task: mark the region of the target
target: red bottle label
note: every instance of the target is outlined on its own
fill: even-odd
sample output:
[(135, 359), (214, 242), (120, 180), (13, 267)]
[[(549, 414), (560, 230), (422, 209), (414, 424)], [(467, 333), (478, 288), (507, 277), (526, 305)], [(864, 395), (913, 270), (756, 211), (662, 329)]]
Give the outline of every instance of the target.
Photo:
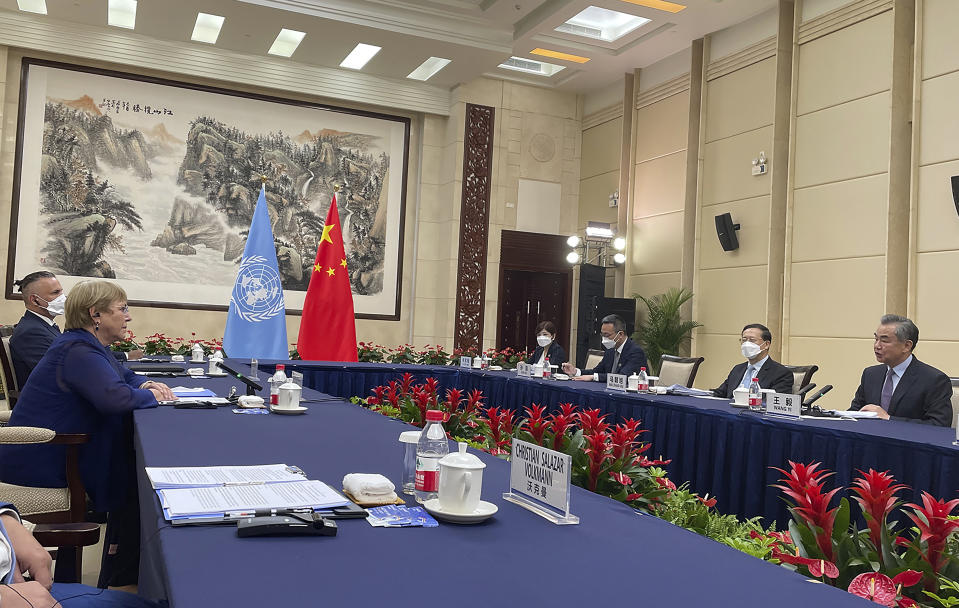
[(435, 471), (417, 470), (415, 474), (415, 490), (426, 492), (436, 492), (438, 488), (439, 471)]
[(749, 406), (753, 407), (757, 407), (762, 405), (762, 401), (761, 397), (752, 397), (752, 395), (749, 399)]

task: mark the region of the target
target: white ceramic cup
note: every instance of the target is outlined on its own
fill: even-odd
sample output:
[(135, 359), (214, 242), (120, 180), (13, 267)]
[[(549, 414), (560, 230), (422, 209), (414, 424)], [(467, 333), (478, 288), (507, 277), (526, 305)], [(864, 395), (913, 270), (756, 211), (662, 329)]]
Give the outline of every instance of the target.
[(475, 512), (480, 502), (484, 464), (474, 455), (466, 453), (466, 443), (459, 443), (459, 452), (450, 454), (442, 458), (439, 463), (439, 479), (438, 494), (439, 506), (444, 512), (460, 514), (469, 514)]
[(743, 387), (739, 387), (733, 390), (733, 395), (734, 403), (737, 405), (748, 405), (748, 389)]
[(279, 386), (278, 401), (274, 408), (277, 409), (297, 409), (299, 405), (302, 388), (290, 380)]

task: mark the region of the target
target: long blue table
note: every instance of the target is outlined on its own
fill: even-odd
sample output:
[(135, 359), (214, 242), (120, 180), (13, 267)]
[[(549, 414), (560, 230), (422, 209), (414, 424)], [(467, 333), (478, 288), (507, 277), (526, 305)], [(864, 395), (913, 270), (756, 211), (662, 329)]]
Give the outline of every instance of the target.
[[(814, 419), (791, 421), (764, 418), (732, 407), (726, 401), (698, 398), (626, 394), (607, 391), (598, 383), (517, 378), (513, 372), (468, 370), (454, 367), (361, 363), (305, 362), (287, 362), (288, 369), (303, 372), (305, 385), (339, 397), (368, 396), (371, 389), (410, 372), (421, 382), (430, 375), (438, 379), (442, 388), (482, 389), (488, 405), (508, 407), (519, 413), (532, 402), (546, 406), (551, 412), (564, 402), (601, 410), (612, 423), (628, 418), (641, 419), (646, 433), (641, 438), (651, 443), (650, 454), (673, 460), (668, 469), (672, 479), (689, 482), (693, 490), (717, 497), (720, 511), (745, 517), (762, 516), (767, 524), (775, 520), (783, 528), (789, 514), (778, 490), (771, 487), (782, 475), (769, 467), (788, 468), (788, 461), (806, 462), (817, 461), (837, 473), (830, 482), (847, 487), (859, 470), (887, 470), (910, 488), (902, 494), (908, 501), (919, 502), (922, 490), (944, 499), (954, 498), (959, 487), (959, 449), (952, 445), (955, 430), (899, 421)], [(276, 362), (265, 363), (272, 370)]]
[[(508, 484), (508, 463), (479, 453), (486, 465), (482, 499), (496, 503), (500, 509), (494, 518), (474, 527), (444, 524), (432, 529), (378, 529), (361, 520), (340, 521), (337, 537), (237, 538), (231, 526), (172, 528), (163, 520), (159, 504), (143, 473), (143, 466), (186, 466), (285, 463), (302, 467), (310, 476), (338, 486), (346, 472), (379, 472), (399, 484), (403, 453), (397, 438), (408, 426), (340, 400), (306, 404), (311, 410), (302, 416), (234, 415), (228, 407), (215, 410), (178, 410), (168, 407), (136, 411), (134, 417), (142, 535), (140, 593), (151, 598), (167, 598), (174, 608), (221, 606), (387, 606), (428, 602), (482, 608), (498, 604), (540, 606), (695, 605), (796, 608), (822, 604), (837, 608), (872, 605), (841, 590), (810, 583), (801, 576), (739, 552), (598, 495), (573, 487), (571, 503), (582, 524), (558, 527), (500, 498)], [(237, 381), (226, 379), (176, 379), (175, 384), (208, 386), (223, 395)], [(322, 397), (312, 390), (304, 390), (306, 398)]]

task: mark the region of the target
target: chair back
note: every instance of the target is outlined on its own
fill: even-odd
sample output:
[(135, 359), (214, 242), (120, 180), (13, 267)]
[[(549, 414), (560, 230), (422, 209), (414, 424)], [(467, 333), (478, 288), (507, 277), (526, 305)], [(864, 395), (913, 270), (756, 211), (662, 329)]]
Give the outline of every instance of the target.
[(587, 356), (584, 370), (585, 369), (593, 369), (601, 362), (604, 355), (604, 351), (595, 349), (589, 349), (587, 352)]
[(792, 390), (792, 394), (798, 394), (802, 388), (810, 383), (815, 372), (819, 369), (817, 365), (806, 365), (802, 366), (786, 365), (784, 366), (792, 372), (794, 380)]
[(2, 373), (3, 388), (10, 406), (13, 406), (19, 394), (19, 389), (13, 367), (9, 341), (10, 341), (10, 336), (2, 336), (2, 349), (0, 349), (0, 373)]
[(661, 356), (661, 364), (657, 386), (670, 386), (677, 384), (687, 387), (692, 387), (694, 381), (699, 368), (705, 357), (686, 358), (665, 354)]
[(952, 423), (954, 429), (957, 425), (957, 417), (959, 417), (959, 378), (951, 378), (952, 390), (952, 396), (951, 401), (953, 414)]

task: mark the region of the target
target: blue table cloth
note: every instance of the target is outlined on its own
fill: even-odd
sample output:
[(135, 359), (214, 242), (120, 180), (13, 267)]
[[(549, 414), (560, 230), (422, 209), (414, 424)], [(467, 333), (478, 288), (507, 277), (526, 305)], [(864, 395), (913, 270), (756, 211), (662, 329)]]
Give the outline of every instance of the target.
[[(866, 601), (739, 552), (598, 495), (573, 487), (571, 506), (583, 523), (573, 526), (557, 526), (500, 498), (508, 484), (508, 463), (479, 453), (486, 465), (482, 498), (500, 506), (495, 518), (474, 527), (444, 524), (432, 529), (378, 529), (361, 520), (341, 520), (337, 537), (238, 538), (230, 526), (172, 528), (163, 519), (158, 502), (143, 472), (143, 466), (190, 466), (283, 463), (300, 466), (312, 477), (337, 487), (349, 472), (383, 473), (399, 486), (403, 449), (396, 439), (408, 426), (340, 400), (305, 404), (311, 409), (303, 416), (238, 415), (225, 408), (214, 410), (176, 410), (168, 406), (135, 412), (142, 536), (140, 593), (151, 598), (168, 598), (174, 608), (319, 605), (342, 606), (382, 606), (424, 603), (487, 608), (492, 605), (565, 606), (776, 606), (780, 608), (871, 606)], [(236, 379), (172, 380), (177, 384), (206, 386), (225, 394)]]

